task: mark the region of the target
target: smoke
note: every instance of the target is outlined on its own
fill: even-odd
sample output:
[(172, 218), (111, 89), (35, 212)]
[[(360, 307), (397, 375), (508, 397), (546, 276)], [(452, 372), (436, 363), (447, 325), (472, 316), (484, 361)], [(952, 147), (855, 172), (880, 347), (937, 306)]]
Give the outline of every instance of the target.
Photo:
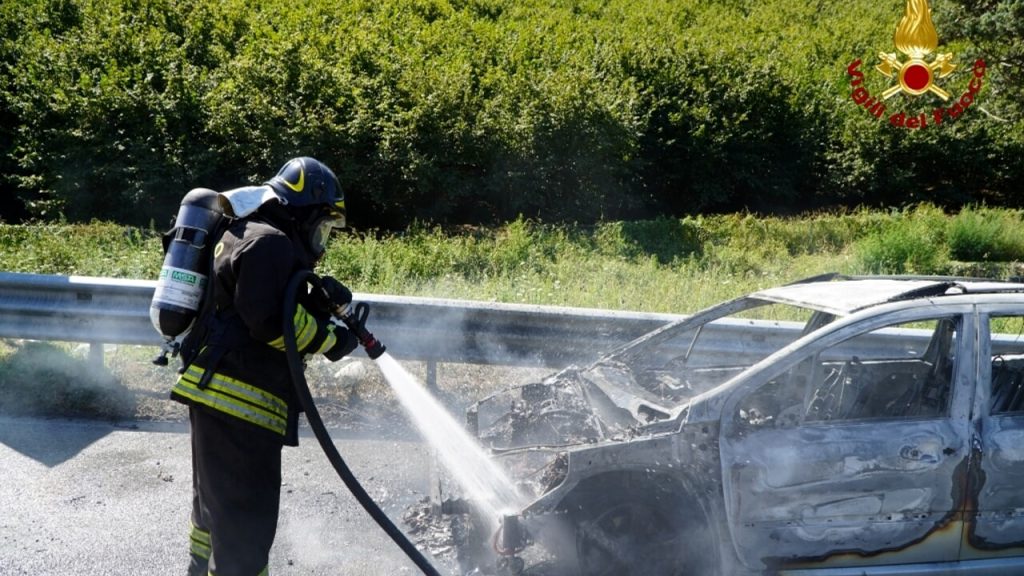
[[(444, 471), (421, 470), (431, 483), (441, 482), (443, 492), (457, 483), (456, 493), (481, 508), (480, 517), (490, 519), (496, 529), (500, 511), (521, 507), (521, 498), (511, 480), (464, 427), (462, 414), (466, 406), (497, 390), (548, 374), (551, 369), (537, 365), (536, 359), (511, 354), (503, 342), (479, 337), (494, 330), (473, 325), (470, 316), (443, 306), (406, 308), (385, 305), (372, 309), (366, 326), (402, 361), (400, 365), (389, 353), (372, 363), (359, 352), (337, 362), (318, 360), (308, 363), (306, 374), (321, 414), (336, 438), (346, 430), (357, 437), (416, 439), (430, 451), (430, 462)], [(378, 503), (407, 509), (403, 517), (406, 531), (422, 549), (429, 549), (440, 560), (452, 552), (451, 532), (428, 522), (428, 517), (437, 512), (421, 502), (421, 516), (410, 519), (410, 508), (386, 495)], [(323, 550), (325, 560), (332, 557), (314, 526), (289, 531), (296, 539), (309, 538), (301, 544)], [(425, 358), (450, 357), (453, 348), (466, 350), (465, 362), (427, 363)], [(528, 368), (509, 366), (511, 361), (534, 365)]]
[(115, 419), (134, 415), (135, 401), (111, 371), (88, 356), (87, 347), (76, 349), (51, 343), (30, 341), (5, 341), (0, 362), (0, 414), (19, 416), (97, 418)]
[[(301, 557), (301, 566), (315, 574), (375, 574), (413, 575), (413, 569), (403, 565), (408, 563), (390, 543), (380, 539), (363, 539), (343, 538), (331, 523), (322, 518), (296, 517), (286, 522), (280, 527), (274, 553)], [(387, 546), (384, 551), (379, 546)]]
[[(497, 334), (487, 323), (487, 310), (465, 311), (429, 299), (409, 306), (387, 302), (372, 305), (367, 327), (402, 364), (403, 368), (427, 387), (435, 398), (459, 419), (468, 405), (497, 391), (513, 385), (538, 380), (552, 371), (535, 355), (516, 353), (515, 340), (523, 335)], [(365, 358), (361, 351), (334, 363), (325, 360), (308, 362), (306, 375), (324, 418), (334, 420), (332, 428), (340, 427), (358, 431), (417, 436), (408, 419), (402, 412), (397, 397), (377, 366)], [(447, 362), (434, 362), (429, 359), (446, 358)]]
[[(285, 525), (281, 531), (282, 539), (293, 549), (302, 554), (304, 564), (316, 568), (323, 568), (332, 567), (340, 569), (339, 560), (339, 546), (330, 544), (328, 536), (332, 529), (324, 519), (316, 518), (296, 518)], [(346, 543), (345, 550), (350, 549), (353, 543)]]
[(375, 319), (372, 313), (367, 325), (396, 357), (420, 359), (453, 355), (460, 356), (455, 361), (484, 365), (502, 366), (543, 365), (540, 354), (521, 352), (515, 348), (531, 348), (528, 345), (542, 327), (521, 325), (512, 330), (499, 333), (492, 328), (491, 323), (505, 322), (502, 312), (492, 315), (486, 308), (474, 309), (451, 308), (442, 303), (429, 301), (405, 308), (396, 304), (381, 308), (381, 316)]

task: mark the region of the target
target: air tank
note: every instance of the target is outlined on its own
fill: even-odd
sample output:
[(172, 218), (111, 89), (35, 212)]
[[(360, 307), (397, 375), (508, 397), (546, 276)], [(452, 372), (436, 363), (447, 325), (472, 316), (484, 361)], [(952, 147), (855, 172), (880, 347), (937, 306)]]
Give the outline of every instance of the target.
[(224, 204), (220, 194), (210, 189), (196, 188), (187, 193), (182, 201), (173, 227), (164, 237), (165, 256), (150, 307), (150, 316), (152, 324), (167, 341), (171, 341), (188, 330), (198, 314), (206, 286), (210, 257), (212, 235), (224, 214)]

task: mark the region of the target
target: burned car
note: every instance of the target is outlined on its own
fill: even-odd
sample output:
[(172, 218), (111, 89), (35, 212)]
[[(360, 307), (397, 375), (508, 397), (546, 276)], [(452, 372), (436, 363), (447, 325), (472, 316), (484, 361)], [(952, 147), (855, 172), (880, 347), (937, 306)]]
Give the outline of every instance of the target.
[(440, 508), (452, 519), (462, 574), (638, 575), (847, 574), (1024, 574), (1024, 284), (953, 278), (827, 276), (763, 290), (714, 306), (645, 335), (583, 367), (570, 367), (539, 382), (504, 390), (469, 407), (468, 420), (480, 440), (513, 479), (522, 498), (492, 519), (465, 500), (451, 496)]

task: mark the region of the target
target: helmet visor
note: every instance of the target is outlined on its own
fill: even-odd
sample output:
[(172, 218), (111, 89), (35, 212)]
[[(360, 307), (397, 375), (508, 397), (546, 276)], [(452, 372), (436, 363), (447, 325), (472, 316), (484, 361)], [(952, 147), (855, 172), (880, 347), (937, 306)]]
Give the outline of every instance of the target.
[(330, 236), (332, 230), (336, 228), (342, 228), (346, 225), (344, 217), (339, 217), (335, 215), (325, 215), (318, 219), (311, 228), (310, 233), (310, 245), (316, 254), (322, 254), (326, 249), (326, 244)]

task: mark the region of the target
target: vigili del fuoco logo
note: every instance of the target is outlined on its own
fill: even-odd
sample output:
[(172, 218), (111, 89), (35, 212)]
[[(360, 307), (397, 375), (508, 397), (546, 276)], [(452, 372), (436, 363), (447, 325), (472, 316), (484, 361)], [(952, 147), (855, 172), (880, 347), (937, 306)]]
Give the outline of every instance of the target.
[[(919, 129), (957, 118), (968, 110), (982, 89), (986, 68), (985, 60), (979, 59), (973, 63), (969, 82), (959, 98), (951, 96), (946, 80), (958, 67), (951, 52), (941, 53), (931, 56), (938, 46), (938, 36), (931, 18), (931, 11), (926, 0), (906, 0), (905, 12), (898, 24), (894, 36), (895, 47), (905, 58), (900, 57), (895, 53), (880, 52), (875, 70), (893, 83), (878, 96), (871, 94), (864, 86), (865, 73), (861, 71), (862, 59), (856, 59), (846, 68), (853, 88), (851, 99), (876, 119), (886, 118), (894, 126), (910, 129)], [(886, 110), (888, 104), (907, 106), (922, 97), (929, 97), (938, 104), (929, 111)], [(899, 94), (906, 98), (893, 100)]]

